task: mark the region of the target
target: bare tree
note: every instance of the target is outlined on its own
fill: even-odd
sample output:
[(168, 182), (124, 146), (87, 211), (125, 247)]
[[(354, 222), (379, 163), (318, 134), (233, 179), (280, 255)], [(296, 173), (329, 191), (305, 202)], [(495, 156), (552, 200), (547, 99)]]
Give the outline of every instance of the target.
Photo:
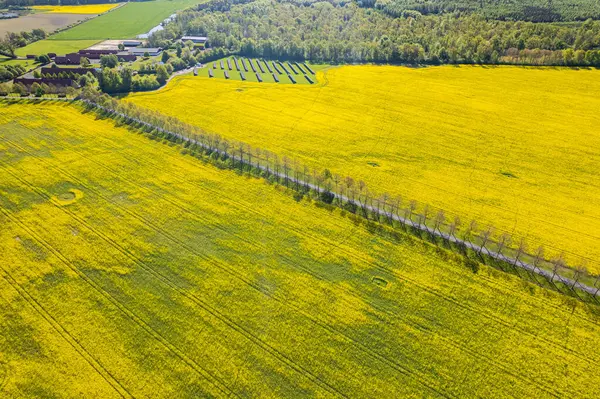
[(476, 231), (477, 227), (477, 223), (473, 218), (469, 224), (466, 229), (464, 233), (463, 239), (467, 241), (472, 244), (470, 239), (474, 231)]
[(533, 271), (535, 272), (539, 264), (544, 258), (544, 256), (545, 250), (543, 246), (539, 246), (536, 250), (534, 254), (533, 267)]
[(224, 141), (221, 143), (222, 151), (223, 153), (225, 158), (227, 158), (229, 156), (228, 151), (230, 147), (230, 143), (228, 141)]
[(435, 223), (433, 233), (434, 231), (435, 234), (436, 228), (441, 235), (441, 227), (446, 219), (445, 214), (443, 210), (439, 210), (435, 218)]
[(389, 225), (390, 224), (392, 224), (392, 219), (393, 205), (390, 203), (388, 207), (388, 203), (390, 199), (390, 198), (389, 194), (385, 191), (380, 198), (378, 202), (378, 214), (379, 212), (379, 204), (382, 208), (384, 213), (387, 217)]
[(294, 179), (295, 187), (296, 191), (299, 191), (300, 178), (301, 172), (300, 166), (296, 158), (293, 161), (293, 165)]
[(310, 168), (309, 170), (308, 166), (304, 165), (303, 168), (303, 173), (305, 185), (305, 190), (309, 191)]
[(277, 181), (279, 181), (280, 173), (280, 166), (279, 157), (275, 154), (273, 154), (274, 162), (275, 174)]
[(427, 204), (426, 204), (420, 217), (421, 224), (423, 224), (427, 232), (429, 232), (427, 224), (427, 221), (429, 217), (431, 210), (429, 205)]
[(456, 215), (453, 221), (450, 225), (449, 232), (450, 236), (456, 238), (456, 233), (461, 224), (461, 221), (459, 217), (457, 216)]
[(354, 193), (355, 193), (353, 189), (354, 185), (354, 181), (351, 177), (347, 177), (344, 179), (344, 183), (347, 189), (347, 195), (346, 195), (351, 202), (354, 202)]
[(255, 161), (256, 159), (255, 166), (256, 168), (258, 173), (260, 174), (262, 171), (260, 162), (262, 154), (262, 150), (259, 148), (255, 148)]
[(285, 183), (286, 187), (288, 187), (289, 179), (289, 171), (290, 167), (289, 164), (289, 160), (285, 155), (283, 158), (283, 167)]
[(245, 147), (244, 143), (239, 143), (239, 149), (238, 147), (239, 153), (239, 161), (240, 171), (244, 170), (243, 169), (243, 156), (245, 151)]
[(520, 258), (527, 250), (527, 246), (526, 242), (524, 238), (521, 238), (519, 242), (518, 248), (517, 248), (513, 265), (515, 267), (520, 260)]
[(265, 150), (263, 152), (265, 158), (266, 164), (266, 168), (267, 176), (270, 175), (270, 160), (271, 154), (269, 151)]
[(412, 220), (412, 216), (414, 212), (417, 208), (417, 202), (414, 200), (412, 200), (410, 201), (405, 213), (405, 217), (414, 227), (414, 224)]
[(313, 169), (312, 173), (313, 179), (313, 184), (315, 184), (317, 191), (317, 195), (320, 195), (321, 189), (321, 177), (318, 170), (317, 169)]
[(550, 281), (554, 281), (555, 277), (558, 273), (558, 271), (566, 266), (566, 265), (563, 254), (561, 253), (553, 262), (553, 273)]
[(497, 250), (496, 254), (497, 256), (501, 256), (503, 251), (506, 247), (510, 245), (511, 241), (511, 236), (507, 233), (503, 233), (500, 237), (497, 243)]
[(248, 168), (250, 172), (252, 168), (253, 149), (250, 145), (246, 145), (246, 151), (248, 158)]
[(580, 278), (586, 275), (587, 271), (587, 262), (588, 261), (584, 260), (583, 261), (580, 265), (575, 268), (574, 279), (571, 289), (574, 289), (575, 287), (578, 283)]
[(332, 178), (333, 181), (335, 186), (335, 193), (336, 195), (339, 194), (338, 188), (341, 181), (341, 177), (337, 174), (334, 174)]
[(493, 232), (493, 228), (492, 226), (488, 226), (488, 228), (480, 234), (480, 238), (482, 239), (482, 242), (480, 246), (479, 253), (481, 256), (482, 251), (488, 248), (484, 248), (490, 240), (491, 237)]

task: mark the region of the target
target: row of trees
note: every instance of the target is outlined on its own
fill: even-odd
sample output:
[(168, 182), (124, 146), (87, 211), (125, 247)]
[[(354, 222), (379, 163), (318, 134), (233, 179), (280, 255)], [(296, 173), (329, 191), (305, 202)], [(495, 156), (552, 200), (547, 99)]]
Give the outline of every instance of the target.
[(0, 96), (6, 96), (12, 93), (21, 96), (28, 96), (32, 94), (38, 97), (48, 94), (55, 94), (62, 97), (66, 96), (73, 97), (77, 94), (78, 90), (74, 87), (57, 86), (50, 84), (35, 82), (30, 87), (26, 86), (21, 83), (11, 84), (13, 83), (6, 83), (0, 84)]
[[(380, 194), (373, 193), (363, 181), (306, 166), (295, 160), (239, 142), (227, 140), (219, 135), (206, 132), (195, 126), (188, 125), (174, 118), (102, 95), (92, 90), (84, 90), (82, 98), (114, 112), (125, 115), (147, 130), (151, 125), (153, 133), (182, 144), (189, 152), (201, 152), (220, 165), (262, 176), (296, 191), (300, 197), (310, 193), (323, 202), (340, 207), (347, 211), (370, 220), (409, 230), (423, 238), (452, 247), (478, 259), (498, 262), (508, 271), (512, 270), (517, 274), (532, 274), (545, 276), (554, 281), (557, 275), (568, 274), (573, 277), (569, 282), (574, 288), (583, 277), (590, 281), (584, 262), (574, 269), (568, 269), (565, 257), (561, 254), (551, 257), (542, 246), (530, 248), (524, 239), (495, 229), (491, 226), (479, 226), (475, 220), (465, 223), (458, 216), (449, 214), (443, 210), (386, 193)], [(600, 277), (596, 277), (596, 282), (600, 282)]]
[(21, 65), (0, 65), (0, 83), (8, 81), (13, 79), (24, 74), (27, 70)]
[(587, 65), (600, 66), (600, 21), (589, 20), (579, 25), (562, 25), (490, 20), (475, 14), (465, 15), (453, 14), (395, 18), (377, 10), (361, 8), (353, 3), (318, 2), (307, 6), (296, 1), (280, 2), (272, 0), (259, 0), (249, 3), (230, 7), (227, 11), (220, 11), (220, 2), (205, 4), (201, 10), (190, 10), (180, 13), (179, 17), (154, 39), (158, 42), (182, 32), (210, 36), (212, 49), (222, 48), (225, 52), (257, 57), (335, 62), (462, 63), (521, 63), (532, 57), (533, 51), (516, 59), (513, 50), (552, 51), (552, 57), (545, 54), (534, 61), (537, 65)]

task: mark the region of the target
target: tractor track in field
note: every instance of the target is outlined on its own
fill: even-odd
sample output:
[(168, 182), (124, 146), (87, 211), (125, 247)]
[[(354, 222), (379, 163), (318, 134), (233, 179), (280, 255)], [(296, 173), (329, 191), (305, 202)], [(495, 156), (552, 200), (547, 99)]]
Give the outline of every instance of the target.
[[(508, 368), (508, 367), (501, 364), (497, 362), (493, 359), (474, 352), (468, 348), (465, 347), (460, 344), (438, 334), (435, 334), (449, 343), (449, 345), (453, 346), (464, 351), (472, 356), (476, 358), (488, 360), (498, 368), (518, 379), (524, 381), (524, 379), (520, 375), (512, 373)], [(171, 240), (181, 246), (189, 252), (198, 256), (202, 256), (193, 250), (183, 245), (175, 238), (171, 236)], [(492, 320), (507, 327), (508, 328), (512, 328), (504, 320), (493, 317), (492, 316)], [(323, 279), (310, 272), (308, 269), (300, 267), (302, 270), (310, 274), (314, 277), (323, 280)], [(473, 309), (467, 309), (473, 312), (479, 314), (485, 317), (490, 315), (486, 315)], [(372, 306), (376, 309), (380, 310), (381, 312), (389, 315), (389, 311), (379, 309), (375, 306)], [(260, 215), (264, 215), (256, 212), (251, 208), (244, 207), (244, 209), (247, 209)], [(383, 268), (383, 270), (389, 273), (393, 273), (389, 269)], [(99, 165), (105, 169), (110, 171), (109, 168), (101, 164)], [(413, 281), (411, 282), (422, 289), (423, 287)], [(355, 297), (360, 299), (358, 296), (351, 292), (347, 292)], [(571, 353), (581, 360), (582, 358), (575, 353)], [(551, 340), (546, 342), (554, 346), (555, 346)], [(153, 192), (151, 189), (143, 188), (148, 191)], [(307, 318), (311, 319), (311, 317), (303, 313)], [(566, 348), (558, 346), (562, 350), (566, 350)], [(185, 210), (194, 214), (188, 209), (183, 209)], [(122, 178), (123, 180), (128, 181), (131, 185), (132, 183), (127, 180)], [(68, 175), (68, 172), (62, 171), (64, 173)], [(235, 204), (237, 204), (239, 208), (240, 206), (239, 202)], [(444, 297), (440, 297), (446, 300), (448, 299)], [(109, 202), (112, 201), (103, 198)], [(530, 381), (535, 383), (535, 381), (529, 380)], [(136, 185), (140, 188), (142, 186)], [(295, 230), (297, 233), (298, 231), (296, 228)], [(174, 205), (178, 206), (171, 201)], [(415, 324), (419, 327), (418, 323)], [(367, 261), (363, 259), (359, 260)], [(287, 263), (290, 264), (289, 260)], [(524, 330), (520, 332), (525, 332)], [(240, 278), (239, 276), (236, 277)], [(548, 393), (552, 394), (551, 392)], [(217, 192), (214, 193), (217, 194)], [(165, 232), (162, 233), (165, 234)]]
[[(218, 262), (201, 254), (187, 246), (183, 244), (173, 236), (146, 220), (142, 217), (137, 215), (130, 211), (124, 209), (108, 199), (98, 194), (97, 195), (110, 203), (112, 203), (126, 213), (135, 218), (143, 224), (150, 227), (156, 232), (160, 233), (174, 243), (180, 246), (189, 252), (190, 254), (195, 255), (204, 259), (220, 269), (225, 271), (230, 275), (236, 278), (263, 294), (278, 301), (283, 305), (289, 307), (302, 315), (312, 322), (318, 325), (333, 334), (342, 336), (354, 344), (359, 349), (369, 354), (378, 360), (404, 374), (410, 375), (414, 372), (373, 350), (349, 336), (334, 329), (322, 321), (318, 321), (309, 316), (303, 311), (286, 302), (286, 299), (277, 298), (272, 295), (270, 295), (258, 286), (238, 274), (234, 270), (229, 270)], [(67, 172), (55, 166), (51, 165), (49, 166), (62, 171), (62, 173), (76, 180), (79, 180)], [(81, 185), (92, 191), (96, 190), (91, 189), (80, 181), (79, 181)], [(255, 244), (246, 240), (248, 244), (255, 246)], [(192, 214), (194, 213), (179, 206), (181, 208)], [(436, 392), (441, 396), (446, 396), (441, 393)], [(177, 286), (179, 290), (185, 290), (181, 288)], [(152, 191), (146, 188), (143, 190)], [(252, 210), (249, 208), (245, 208), (243, 209)], [(303, 268), (306, 273), (308, 270)], [(174, 202), (173, 205), (178, 206)], [(227, 234), (231, 234), (228, 230)], [(188, 299), (194, 300), (192, 297)], [(428, 385), (424, 385), (431, 389)], [(50, 163), (42, 161), (47, 164)], [(240, 204), (237, 205), (241, 207)], [(121, 251), (124, 255), (125, 253)]]
[[(334, 329), (325, 323), (314, 319), (298, 308), (296, 308), (296, 312), (300, 312), (304, 317), (335, 335), (338, 335), (343, 337), (350, 342), (351, 342), (359, 349), (366, 353), (371, 355), (371, 356), (405, 375), (410, 375), (417, 372), (413, 371), (398, 363), (384, 356), (346, 334)], [(229, 271), (225, 269), (226, 272), (258, 291), (276, 300), (286, 306), (293, 308), (295, 308), (292, 304), (287, 303), (285, 299), (276, 298), (270, 295), (250, 281), (239, 275), (234, 271)], [(217, 262), (189, 248), (183, 246), (186, 250), (191, 251), (191, 253), (201, 257), (221, 269), (225, 268)], [(173, 237), (163, 231), (162, 234), (178, 245), (182, 245), (180, 241)], [(448, 396), (440, 392), (428, 384), (424, 384), (425, 387), (431, 389), (439, 395), (444, 397)], [(150, 225), (146, 220), (144, 223), (143, 218), (138, 217), (143, 224)], [(123, 249), (122, 253), (127, 256), (125, 252), (129, 252)], [(155, 227), (155, 231), (159, 232), (160, 229)], [(75, 216), (71, 214), (74, 219), (79, 220)], [(310, 272), (306, 269), (302, 268), (303, 271)], [(64, 207), (60, 207), (61, 210), (65, 210)], [(131, 213), (131, 211), (124, 211), (127, 213)], [(179, 290), (183, 290), (183, 289), (177, 286)], [(425, 379), (421, 374), (420, 378)], [(146, 269), (145, 267), (140, 265), (140, 267)], [(96, 235), (100, 235), (96, 231)], [(315, 277), (315, 274), (310, 274)], [(111, 201), (104, 199), (108, 202)], [(250, 210), (249, 208), (243, 208)], [(251, 244), (253, 243), (249, 242), (247, 243)], [(188, 298), (192, 300), (194, 298)], [(15, 178), (17, 177), (13, 174)], [(118, 207), (120, 206), (114, 204)], [(65, 172), (65, 174), (69, 174)], [(159, 274), (161, 273), (155, 272)]]
[[(89, 353), (81, 343), (53, 316), (42, 306), (40, 302), (36, 299), (12, 277), (8, 271), (0, 264), (0, 270), (2, 277), (23, 299), (30, 306), (77, 352), (122, 398), (131, 398), (135, 397), (102, 365), (102, 363)], [(19, 224), (14, 217), (6, 210), (0, 207), (0, 212), (16, 224)]]
[[(565, 348), (558, 346), (562, 349), (566, 349)], [(477, 312), (471, 309), (471, 311), (476, 312), (477, 314)], [(416, 285), (418, 286), (418, 282)], [(443, 298), (446, 299), (447, 301), (447, 298)], [(385, 270), (387, 270), (386, 268)]]
[[(142, 260), (120, 245), (113, 239), (63, 207), (57, 206), (62, 210), (69, 215), (75, 220), (102, 239), (127, 258), (161, 282), (193, 302), (207, 313), (219, 320), (230, 328), (239, 333), (247, 339), (261, 347), (264, 350), (287, 365), (300, 374), (305, 376), (324, 389), (342, 397), (348, 397), (340, 392), (334, 387), (300, 365), (298, 365), (290, 358), (251, 333), (245, 328), (236, 323), (221, 312), (213, 308), (207, 303), (195, 295), (189, 293), (167, 277), (153, 268), (145, 264)], [(161, 230), (148, 221), (138, 216), (134, 216), (133, 212), (121, 209), (126, 213), (137, 219), (142, 223), (176, 243), (178, 242), (174, 237)], [(17, 177), (16, 174), (12, 173), (5, 167), (4, 169), (15, 178), (35, 191), (43, 198), (47, 200), (51, 200), (49, 195), (26, 181)], [(129, 311), (134, 315), (133, 311)], [(137, 316), (139, 320), (143, 320)], [(161, 335), (157, 331), (156, 334)], [(220, 382), (225, 386), (224, 382)]]
[[(584, 355), (567, 348), (547, 339), (543, 340), (550, 345), (560, 349), (582, 360), (592, 363), (596, 363), (596, 361), (589, 359)], [(515, 329), (507, 322), (494, 316), (480, 312), (468, 306), (463, 306), (460, 303), (454, 302), (456, 304), (467, 310), (485, 317), (490, 318), (500, 324), (510, 328)], [(323, 281), (323, 279), (317, 276), (308, 269), (301, 266), (297, 266), (302, 270)], [(259, 215), (263, 216), (265, 215), (255, 211), (252, 207), (245, 206), (242, 208)], [(193, 212), (186, 208), (182, 208), (182, 206), (174, 203), (173, 201), (168, 201), (189, 213), (194, 214)], [(392, 273), (392, 271), (382, 266), (378, 265), (378, 268), (385, 272)], [(320, 241), (328, 244), (331, 243), (319, 237), (313, 237), (316, 241)], [(518, 329), (517, 330), (529, 336), (535, 336), (526, 330)], [(414, 281), (407, 280), (418, 287), (427, 290), (427, 288), (424, 288)], [(359, 299), (361, 298), (353, 293), (344, 290), (348, 293)], [(100, 164), (99, 165), (114, 173), (116, 173), (109, 168)], [(135, 186), (142, 187), (125, 179), (124, 180)], [(234, 203), (241, 207), (239, 202), (229, 199)], [(223, 195), (214, 190), (210, 190), (217, 195)], [(251, 245), (256, 246), (255, 244), (246, 240), (245, 242)], [(184, 178), (179, 181), (189, 184)], [(387, 313), (387, 311), (379, 309), (374, 305), (374, 308)], [(142, 189), (152, 192), (152, 190), (144, 187)], [(298, 233), (300, 230), (291, 228)], [(366, 260), (361, 258), (359, 259), (366, 262)], [(440, 297), (446, 300), (449, 298)], [(356, 258), (358, 257), (354, 256), (352, 257)], [(287, 263), (290, 264), (289, 260)]]
[[(238, 395), (228, 389), (226, 385), (218, 378), (215, 377), (191, 359), (182, 351), (165, 338), (148, 324), (104, 289), (95, 281), (77, 268), (59, 251), (25, 225), (12, 216), (5, 210), (2, 211), (31, 236), (41, 245), (60, 260), (61, 262), (81, 278), (96, 291), (104, 297), (131, 320), (140, 327), (172, 353), (178, 357), (200, 375), (224, 394), (238, 396)], [(16, 179), (31, 189), (43, 198), (51, 202), (60, 209), (65, 209), (54, 203), (49, 196), (40, 189), (32, 185), (4, 167), (3, 169)], [(99, 237), (113, 244), (118, 245), (92, 228), (87, 227)], [(72, 215), (73, 218), (86, 227), (86, 222)]]

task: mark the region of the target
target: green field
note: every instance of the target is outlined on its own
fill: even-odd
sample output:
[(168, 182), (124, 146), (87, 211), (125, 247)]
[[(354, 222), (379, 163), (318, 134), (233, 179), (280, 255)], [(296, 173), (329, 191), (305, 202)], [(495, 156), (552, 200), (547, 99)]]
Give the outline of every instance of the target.
[[(212, 79), (223, 79), (235, 81), (242, 81), (242, 73), (246, 82), (259, 82), (255, 72), (252, 69), (249, 63), (250, 59), (242, 57), (238, 57), (238, 67), (236, 67), (233, 56), (215, 61), (207, 62), (204, 68), (198, 68), (198, 77), (209, 78), (209, 69), (213, 74)], [(265, 63), (268, 62), (271, 67), (273, 72), (279, 79), (279, 84), (291, 84), (293, 83), (288, 77), (286, 73), (276, 61), (253, 59), (252, 60), (257, 72), (261, 77), (263, 83), (276, 83), (271, 73), (268, 69)], [(310, 84), (294, 64), (298, 74), (294, 74), (290, 68), (289, 63), (286, 61), (283, 63), (296, 81), (296, 84)], [(320, 71), (328, 67), (321, 65), (312, 65), (308, 64), (314, 72)], [(318, 83), (316, 76), (305, 70), (307, 74), (314, 84)], [(276, 62), (278, 67), (282, 74), (279, 74), (272, 66), (273, 62)], [(258, 61), (263, 68), (264, 73), (261, 72), (260, 68), (257, 64)], [(243, 68), (242, 59), (246, 61), (246, 69)], [(229, 74), (229, 78), (225, 78), (225, 71)], [(227, 62), (228, 58), (230, 60), (231, 70)], [(223, 66), (221, 69), (221, 62)]]
[(33, 54), (37, 55), (51, 53), (62, 55), (69, 53), (76, 52), (81, 49), (84, 49), (93, 45), (99, 42), (97, 39), (93, 40), (53, 40), (45, 39), (30, 44), (15, 51), (18, 56), (25, 56), (29, 54)]
[(10, 398), (73, 397), (97, 398), (128, 397), (177, 398), (218, 397), (353, 397), (542, 398), (549, 397), (588, 398), (599, 396), (600, 329), (598, 309), (538, 288), (483, 266), (477, 274), (446, 254), (406, 236), (384, 236), (347, 217), (303, 200), (297, 202), (280, 188), (207, 165), (170, 147), (65, 104), (0, 104), (0, 317), (0, 389)]
[(59, 33), (50, 37), (51, 40), (112, 39), (122, 39), (133, 38), (139, 34), (145, 33), (162, 22), (165, 18), (179, 10), (184, 9), (201, 2), (201, 0), (155, 0), (157, 1), (134, 2), (129, 3), (124, 6), (86, 22), (71, 29)]

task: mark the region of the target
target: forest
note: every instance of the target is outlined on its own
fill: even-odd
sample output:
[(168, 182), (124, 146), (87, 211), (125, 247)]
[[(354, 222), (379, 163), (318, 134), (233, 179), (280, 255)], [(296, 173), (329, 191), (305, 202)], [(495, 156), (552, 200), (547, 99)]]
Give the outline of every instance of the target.
[(225, 6), (222, 1), (211, 2), (181, 13), (176, 21), (152, 38), (151, 45), (164, 45), (182, 34), (209, 35), (212, 49), (223, 49), (223, 53), (235, 53), (246, 56), (279, 59), (306, 60), (335, 63), (354, 62), (416, 63), (430, 64), (461, 63), (600, 66), (600, 22), (589, 19), (582, 23), (560, 24), (488, 19), (477, 13), (451, 13), (439, 15), (414, 15), (403, 17), (393, 17), (379, 10), (361, 7), (357, 4), (340, 1), (325, 1), (317, 2), (260, 0), (250, 3)]
[(360, 0), (359, 2), (362, 6), (380, 9), (392, 16), (407, 16), (437, 14), (460, 12), (475, 12), (492, 19), (509, 20), (517, 20), (537, 22), (581, 21), (591, 18), (600, 19), (600, 2), (593, 0), (522, 0), (518, 1), (508, 0)]

